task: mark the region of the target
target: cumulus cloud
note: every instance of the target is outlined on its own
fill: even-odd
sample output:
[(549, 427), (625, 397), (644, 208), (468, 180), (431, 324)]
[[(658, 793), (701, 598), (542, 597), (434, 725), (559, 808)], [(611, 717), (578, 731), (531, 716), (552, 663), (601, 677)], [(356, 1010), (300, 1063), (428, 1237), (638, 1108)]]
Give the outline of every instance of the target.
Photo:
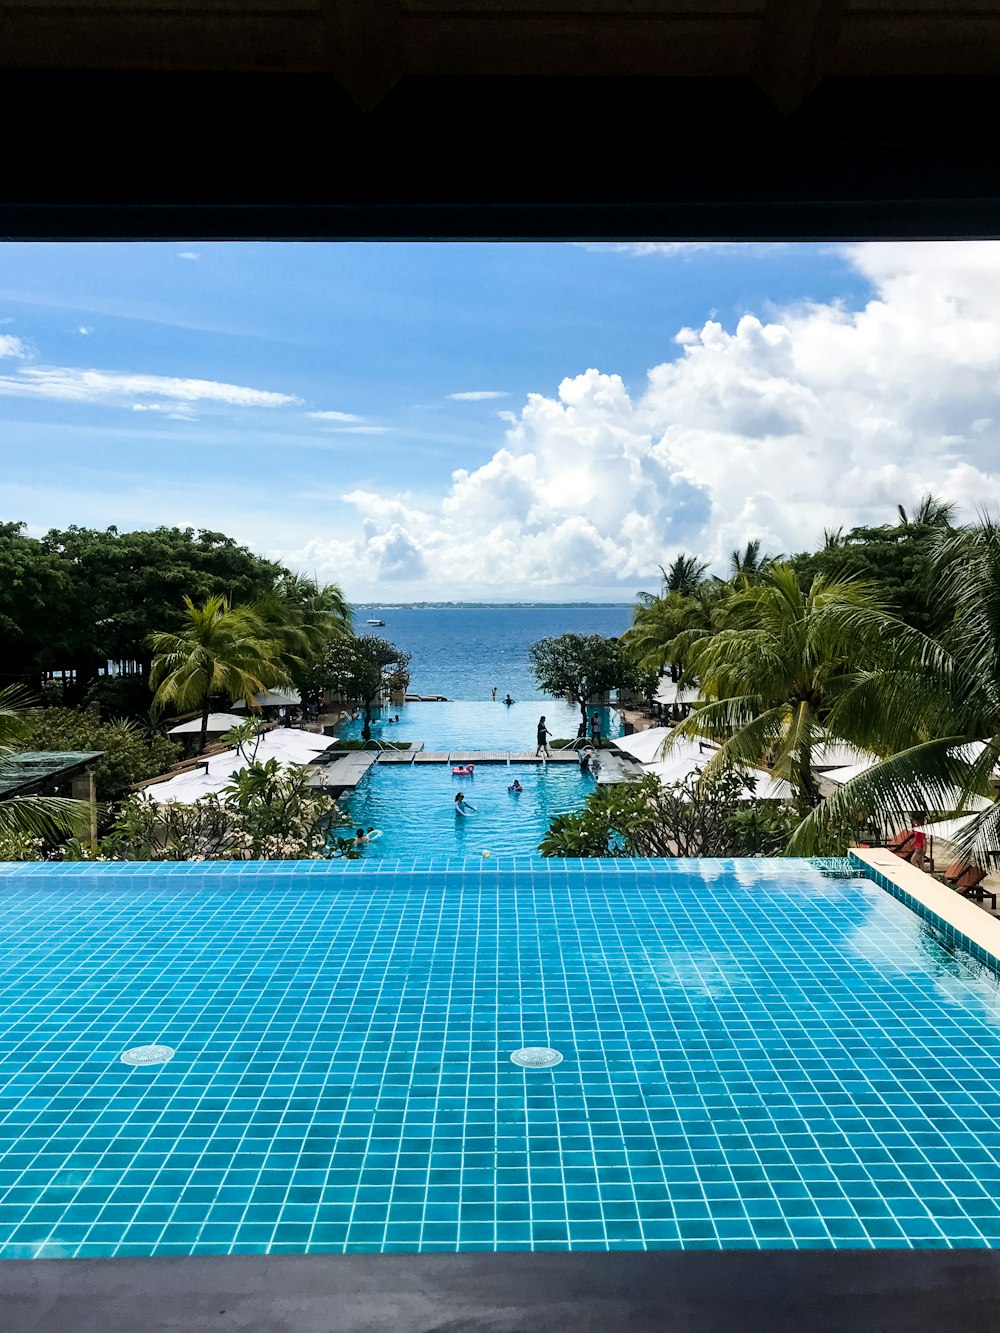
[(0, 335), (0, 358), (9, 358), (22, 359), (28, 356), (28, 349), (21, 339), (13, 335)]
[(21, 368), (14, 375), (0, 376), (0, 395), (54, 399), (73, 402), (123, 406), (133, 406), (133, 399), (150, 396), (188, 403), (222, 404), (234, 407), (276, 407), (297, 404), (300, 400), (290, 395), (210, 380), (66, 367), (32, 365)]
[(90, 328), (84, 325), (80, 325), (77, 330), (78, 334), (84, 336), (89, 335), (92, 331)]
[(467, 401), (471, 402), (497, 399), (509, 396), (506, 391), (490, 390), (473, 390), (453, 393), (446, 396), (449, 400), (458, 401)]
[(365, 593), (415, 581), (431, 596), (537, 594), (655, 587), (657, 566), (681, 550), (699, 554), (721, 569), (731, 549), (757, 536), (767, 549), (794, 552), (815, 543), (823, 528), (892, 520), (897, 503), (911, 504), (928, 489), (956, 501), (966, 512), (1000, 503), (996, 401), (1000, 380), (1000, 243), (863, 244), (844, 248), (845, 259), (871, 284), (871, 297), (856, 311), (839, 302), (798, 306), (763, 318), (750, 312), (728, 327), (715, 318), (694, 329), (664, 330), (664, 346), (673, 352), (650, 370), (645, 385), (629, 390), (618, 375), (593, 368), (566, 377), (555, 394), (531, 393), (519, 411), (506, 413), (505, 436), (485, 463), (455, 471), (444, 494), (432, 499), (356, 490), (345, 497), (358, 513), (358, 528), (332, 542), (320, 537), (283, 556)]

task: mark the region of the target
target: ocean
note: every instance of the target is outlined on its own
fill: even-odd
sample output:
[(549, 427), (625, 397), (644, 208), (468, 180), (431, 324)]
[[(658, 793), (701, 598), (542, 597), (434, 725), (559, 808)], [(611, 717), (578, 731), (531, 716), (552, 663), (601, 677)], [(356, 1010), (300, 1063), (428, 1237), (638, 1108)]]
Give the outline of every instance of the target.
[[(515, 700), (545, 700), (531, 673), (528, 656), (528, 647), (539, 639), (568, 632), (619, 636), (631, 623), (631, 606), (581, 605), (461, 607), (363, 607), (355, 610), (357, 632), (378, 634), (412, 654), (410, 691), (419, 694), (443, 694), (450, 699), (467, 701), (489, 699), (495, 685), (500, 700), (508, 691)], [(368, 627), (365, 623), (369, 617), (385, 620), (384, 628)]]

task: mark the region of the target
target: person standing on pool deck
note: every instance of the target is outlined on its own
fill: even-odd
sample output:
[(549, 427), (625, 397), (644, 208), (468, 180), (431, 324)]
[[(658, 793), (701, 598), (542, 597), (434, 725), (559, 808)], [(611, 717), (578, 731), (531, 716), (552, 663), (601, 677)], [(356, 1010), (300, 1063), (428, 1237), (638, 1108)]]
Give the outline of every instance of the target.
[(545, 716), (540, 717), (537, 728), (537, 739), (536, 758), (540, 755), (546, 758), (551, 756), (547, 744), (547, 738), (551, 734), (547, 728)]
[(601, 739), (601, 724), (598, 712), (596, 710), (592, 713), (590, 725), (591, 742), (595, 748), (599, 748)]

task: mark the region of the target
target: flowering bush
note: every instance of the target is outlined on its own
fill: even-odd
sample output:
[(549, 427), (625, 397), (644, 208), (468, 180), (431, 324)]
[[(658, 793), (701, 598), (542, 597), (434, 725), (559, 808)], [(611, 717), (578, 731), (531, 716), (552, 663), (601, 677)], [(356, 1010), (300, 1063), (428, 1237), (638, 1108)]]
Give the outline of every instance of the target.
[(339, 854), (353, 859), (357, 854), (352, 839), (336, 834), (348, 822), (333, 799), (309, 787), (305, 769), (295, 765), (282, 766), (273, 758), (265, 763), (254, 763), (234, 775), (230, 785), (218, 794), (209, 794), (189, 804), (173, 803), (159, 805), (138, 795), (131, 796), (120, 807), (110, 832), (95, 844), (74, 838), (59, 850), (66, 860), (312, 860)]

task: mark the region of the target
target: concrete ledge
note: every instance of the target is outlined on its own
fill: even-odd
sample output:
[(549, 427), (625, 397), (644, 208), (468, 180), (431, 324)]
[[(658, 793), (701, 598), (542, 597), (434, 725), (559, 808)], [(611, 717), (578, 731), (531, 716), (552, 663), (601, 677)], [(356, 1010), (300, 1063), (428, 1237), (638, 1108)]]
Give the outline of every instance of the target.
[(852, 848), (848, 854), (851, 859), (862, 864), (877, 883), (923, 916), (934, 922), (981, 960), (1000, 970), (1000, 920), (992, 916), (961, 894), (883, 848), (868, 849)]
[(913, 1333), (979, 1333), (995, 1327), (1000, 1300), (1000, 1252), (991, 1250), (884, 1250), (870, 1251), (610, 1252), (230, 1257), (0, 1261), (0, 1327), (10, 1333), (320, 1333), (623, 1333)]

